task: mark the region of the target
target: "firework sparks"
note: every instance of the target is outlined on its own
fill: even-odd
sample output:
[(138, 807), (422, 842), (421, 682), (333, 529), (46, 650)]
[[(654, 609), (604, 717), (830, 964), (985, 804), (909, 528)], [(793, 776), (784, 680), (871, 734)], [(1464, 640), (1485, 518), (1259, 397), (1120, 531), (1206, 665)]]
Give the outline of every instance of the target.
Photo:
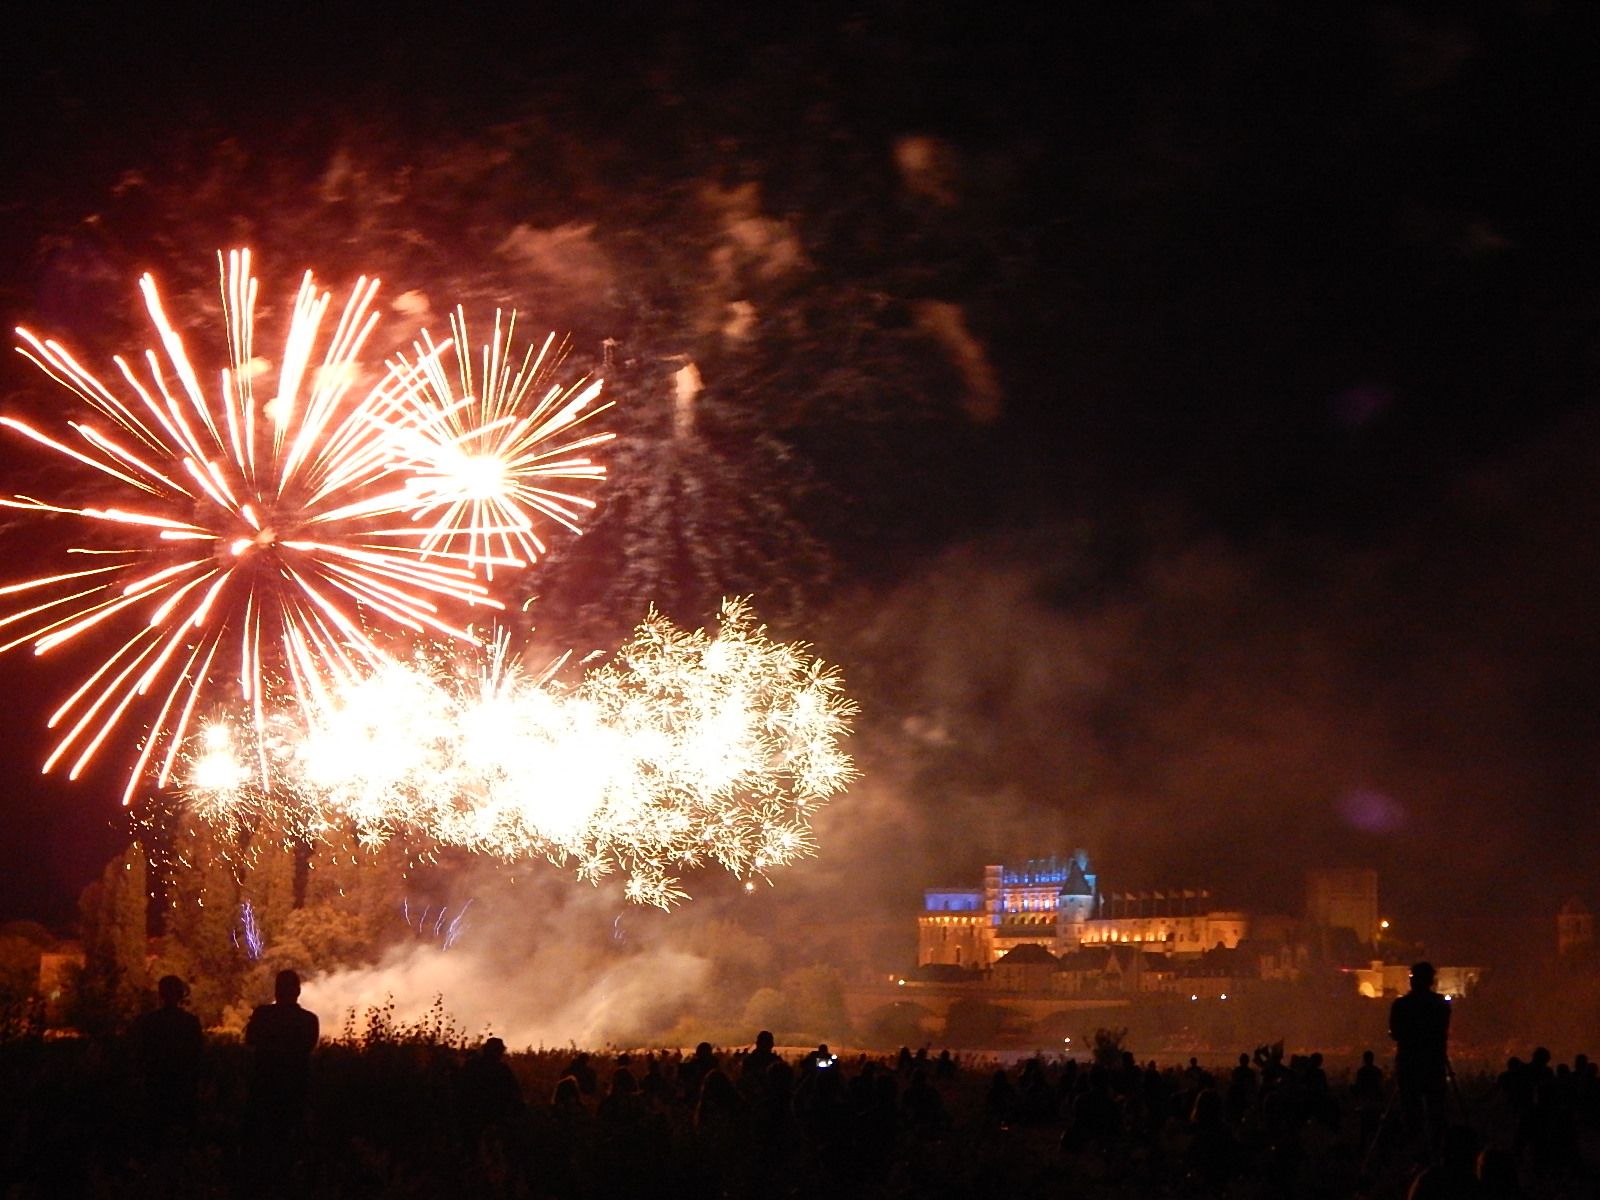
[(435, 913), (432, 906), (425, 906), (420, 914), (413, 918), (408, 898), (403, 898), (401, 908), (402, 920), (424, 941), (436, 941), (441, 950), (449, 950), (455, 945), (466, 928), (465, 919), (475, 900), (469, 899), (454, 916), (450, 918), (448, 905), (440, 905)]
[[(426, 552), (454, 551), (491, 578), (496, 564), (528, 565), (547, 551), (537, 532), (538, 519), (550, 520), (576, 533), (580, 518), (595, 507), (595, 500), (571, 489), (603, 480), (606, 468), (583, 453), (615, 437), (584, 427), (610, 404), (597, 404), (602, 383), (585, 379), (564, 388), (550, 381), (565, 354), (551, 333), (537, 350), (530, 345), (519, 359), (514, 350), (515, 312), (506, 320), (496, 311), (493, 338), (482, 347), (475, 373), (464, 313), (458, 309), (452, 318), (452, 341), (436, 346), (425, 331), (415, 349), (415, 365), (402, 356), (392, 365), (396, 377), (411, 381), (395, 398), (402, 407), (408, 490), (413, 491), (412, 520), (427, 527), (422, 543)], [(444, 362), (453, 352), (458, 370), (454, 381)]]
[(9, 416), (0, 424), (89, 472), (107, 491), (91, 505), (16, 495), (0, 497), (0, 506), (72, 519), (88, 543), (70, 549), (72, 566), (0, 587), (0, 596), (20, 606), (0, 618), (9, 649), (30, 643), (37, 655), (123, 631), (117, 643), (49, 719), (59, 734), (44, 770), (68, 760), (75, 778), (117, 728), (137, 723), (145, 728), (124, 796), (126, 804), (147, 774), (164, 786), (202, 703), (232, 691), (261, 732), (275, 686), (287, 687), (307, 707), (385, 661), (375, 629), (465, 640), (472, 635), (445, 614), (459, 604), (497, 606), (473, 570), (490, 555), (462, 556), (446, 545), (405, 544), (373, 526), (415, 504), (395, 469), (401, 422), (424, 411), (412, 391), (434, 359), (398, 368), (369, 392), (358, 390), (362, 349), (374, 326), (376, 281), (360, 280), (325, 338), (331, 300), (307, 272), (296, 294), (276, 370), (256, 355), (254, 317), (258, 288), (247, 251), (235, 251), (221, 265), (228, 359), (213, 387), (204, 385), (148, 274), (139, 285), (162, 351), (146, 350), (140, 365), (114, 358), (122, 382), (114, 389), (85, 369), (63, 345), (19, 328), (20, 352), (82, 401), (84, 412), (55, 434)]
[(240, 927), (232, 932), (232, 940), (234, 945), (244, 950), (250, 961), (256, 961), (261, 958), (265, 943), (253, 905), (248, 899), (240, 905)]
[[(118, 357), (115, 390), (85, 369), (61, 344), (19, 329), (20, 353), (81, 400), (84, 414), (54, 432), (8, 416), (0, 424), (75, 465), (106, 490), (91, 505), (69, 497), (0, 496), (0, 506), (70, 520), (82, 536), (65, 568), (1, 586), (3, 650), (30, 644), (38, 655), (69, 645), (104, 655), (49, 721), (60, 733), (44, 769), (68, 759), (75, 778), (119, 728), (144, 727), (124, 801), (144, 782), (181, 785), (198, 815), (227, 828), (271, 822), (297, 840), (378, 844), (398, 835), (515, 860), (541, 854), (592, 879), (622, 870), (630, 899), (667, 906), (685, 896), (672, 872), (714, 862), (747, 879), (812, 851), (809, 814), (855, 775), (840, 745), (854, 711), (836, 675), (799, 646), (771, 642), (742, 602), (728, 602), (717, 631), (683, 632), (653, 613), (609, 664), (565, 684), (562, 662), (529, 674), (501, 636), (487, 646), (448, 614), (458, 606), (499, 606), (480, 579), (542, 556), (541, 519), (575, 530), (605, 469), (584, 453), (612, 437), (585, 426), (600, 411), (599, 383), (551, 384), (562, 356), (553, 340), (515, 354), (514, 319), (499, 316), (477, 362), (463, 349), (453, 379), (444, 362), (468, 334), (458, 312), (450, 341), (423, 339), (370, 389), (358, 387), (377, 282), (360, 280), (326, 337), (331, 297), (304, 276), (275, 366), (254, 353), (257, 284), (243, 250), (221, 262), (228, 357), (214, 388), (205, 388), (148, 275), (140, 286), (160, 343), (135, 366)], [(425, 648), (402, 660), (392, 647), (408, 634)], [(477, 656), (467, 671), (450, 662), (450, 643)]]
[[(854, 710), (836, 674), (798, 645), (773, 643), (740, 601), (727, 603), (716, 631), (685, 632), (653, 614), (614, 658), (569, 687), (558, 683), (556, 669), (534, 675), (522, 671), (501, 638), (473, 671), (448, 670), (426, 662), (384, 664), (314, 717), (309, 734), (282, 737), (262, 750), (298, 806), (298, 831), (309, 838), (352, 827), (374, 844), (401, 833), (508, 859), (543, 856), (592, 880), (621, 869), (630, 900), (667, 906), (686, 896), (672, 872), (713, 862), (742, 877), (759, 874), (813, 852), (809, 816), (855, 776), (841, 745)], [(187, 788), (200, 815), (223, 823), (253, 812), (263, 798), (248, 781), (238, 786), (207, 785), (230, 777), (213, 758), (224, 741), (214, 737), (192, 763)]]

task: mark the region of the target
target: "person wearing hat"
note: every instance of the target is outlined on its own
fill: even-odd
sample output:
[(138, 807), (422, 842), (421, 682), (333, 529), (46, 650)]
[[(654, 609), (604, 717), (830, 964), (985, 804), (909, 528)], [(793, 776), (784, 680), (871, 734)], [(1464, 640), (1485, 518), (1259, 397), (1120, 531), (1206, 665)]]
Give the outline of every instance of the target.
[(1425, 960), (1411, 966), (1409, 991), (1392, 1002), (1389, 1017), (1389, 1032), (1396, 1044), (1395, 1075), (1408, 1132), (1414, 1137), (1425, 1133), (1429, 1148), (1436, 1150), (1441, 1145), (1446, 1122), (1446, 1104), (1449, 1069), (1447, 1047), (1451, 1010), (1449, 1002), (1434, 991), (1435, 969)]

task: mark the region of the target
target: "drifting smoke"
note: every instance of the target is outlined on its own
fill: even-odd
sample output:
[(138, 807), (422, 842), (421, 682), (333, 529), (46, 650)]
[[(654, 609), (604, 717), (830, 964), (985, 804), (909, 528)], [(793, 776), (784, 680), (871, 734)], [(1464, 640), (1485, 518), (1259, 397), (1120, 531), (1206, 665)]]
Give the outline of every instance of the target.
[(1250, 543), (1196, 532), (1166, 512), (1149, 526), (1112, 532), (1056, 526), (952, 547), (894, 588), (860, 597), (836, 614), (823, 652), (851, 666), (852, 689), (868, 714), (853, 747), (864, 779), (816, 828), (820, 858), (791, 877), (791, 885), (823, 880), (911, 913), (925, 886), (975, 882), (983, 864), (1089, 847), (1110, 889), (1210, 885), (1255, 911), (1300, 913), (1306, 867), (1349, 863), (1377, 868), (1385, 904), (1426, 922), (1446, 944), (1482, 953), (1484, 911), (1552, 914), (1568, 893), (1585, 889), (1578, 856), (1551, 848), (1591, 844), (1592, 771), (1574, 770), (1572, 745), (1595, 745), (1594, 537), (1600, 494), (1578, 461), (1600, 438), (1589, 421), (1438, 501), (1413, 524), (1363, 547), (1284, 537)]
[[(1494, 937), (1471, 942), (1452, 910), (1491, 931), (1481, 901), (1491, 883), (1500, 911), (1548, 912), (1582, 882), (1549, 853), (1556, 821), (1566, 844), (1590, 846), (1589, 826), (1569, 819), (1577, 786), (1527, 752), (1593, 732), (1575, 718), (1541, 727), (1516, 716), (1525, 696), (1551, 692), (1550, 712), (1591, 711), (1596, 651), (1580, 581), (1593, 577), (1593, 553), (1574, 558), (1575, 537), (1532, 538), (1517, 521), (1484, 513), (1467, 494), (1446, 515), (1359, 553), (1323, 554), (1318, 546), (1242, 547), (1218, 539), (1163, 535), (1119, 559), (1087, 546), (1076, 575), (1060, 546), (1075, 534), (1058, 529), (954, 548), (893, 588), (842, 600), (817, 637), (820, 653), (850, 665), (853, 686), (868, 716), (852, 741), (863, 777), (815, 822), (818, 852), (735, 904), (707, 896), (670, 915), (638, 914), (650, 932), (618, 945), (604, 894), (568, 883), (480, 901), (469, 934), (449, 953), (407, 945), (373, 969), (313, 981), (307, 995), (326, 1020), (394, 995), (399, 1015), (420, 1015), (438, 994), (469, 1033), (488, 1027), (514, 1044), (643, 1040), (652, 1030), (695, 1028), (733, 939), (699, 937), (710, 921), (736, 922), (768, 948), (743, 995), (803, 963), (901, 965), (911, 958), (921, 888), (976, 880), (982, 864), (1088, 846), (1108, 888), (1212, 885), (1256, 911), (1300, 912), (1305, 867), (1340, 862), (1377, 867), (1386, 907), (1416, 919), (1432, 953), (1492, 949)], [(1490, 614), (1540, 586), (1564, 600), (1549, 624), (1529, 624), (1510, 645), (1492, 640)], [(1555, 503), (1511, 470), (1499, 482), (1495, 513)], [(1595, 491), (1563, 492), (1567, 527), (1584, 528), (1600, 503)]]
[(325, 1032), (336, 1033), (353, 1011), (358, 1034), (368, 1010), (393, 1001), (396, 1022), (417, 1022), (439, 998), (448, 1017), (469, 1037), (497, 1035), (513, 1047), (640, 1043), (671, 1029), (703, 989), (711, 967), (707, 958), (667, 944), (639, 944), (625, 932), (618, 914), (624, 903), (610, 891), (578, 887), (555, 877), (509, 881), (485, 873), (473, 882), (489, 895), (475, 903), (448, 950), (439, 942), (404, 942), (390, 948), (375, 965), (307, 977), (302, 1003), (320, 1015)]

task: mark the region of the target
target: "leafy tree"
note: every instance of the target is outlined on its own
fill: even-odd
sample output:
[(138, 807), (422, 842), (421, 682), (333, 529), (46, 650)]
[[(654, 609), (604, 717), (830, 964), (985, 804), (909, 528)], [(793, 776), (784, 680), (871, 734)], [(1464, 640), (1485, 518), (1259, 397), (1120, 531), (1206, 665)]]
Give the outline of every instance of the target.
[(753, 1031), (764, 1029), (782, 1033), (793, 1029), (795, 1025), (792, 1006), (786, 994), (778, 988), (764, 987), (756, 990), (747, 1002), (744, 1010), (743, 1025)]
[(410, 877), (414, 875), (418, 849), (405, 838), (397, 836), (377, 846), (366, 845), (352, 829), (339, 839), (331, 837), (311, 848), (306, 878), (305, 899), (306, 907), (330, 906), (355, 915), (372, 938), (399, 932), (404, 921), (400, 911), (408, 894)]
[(25, 1000), (37, 991), (41, 953), (54, 947), (55, 939), (43, 926), (31, 921), (12, 921), (0, 926), (0, 1006)]
[(768, 973), (772, 963), (772, 948), (766, 941), (734, 921), (711, 919), (689, 928), (682, 935), (681, 947), (686, 952), (709, 960), (711, 967), (705, 990), (705, 1009), (729, 1020), (737, 1019), (752, 992), (770, 977)]
[(274, 975), (280, 969), (294, 969), (304, 974), (358, 965), (371, 961), (375, 949), (374, 932), (368, 919), (363, 913), (327, 901), (296, 909), (287, 915), (281, 928), (267, 946), (261, 960), (263, 969)]
[(243, 860), (232, 838), (188, 814), (180, 819), (173, 834), (170, 872), (165, 889), (168, 906), (161, 955), (161, 971), (177, 974), (190, 985), (190, 1007), (208, 1027), (219, 1021), (224, 1008), (238, 995), (241, 974), (254, 953), (241, 907), (238, 874)]
[(783, 976), (782, 991), (789, 1003), (793, 1032), (818, 1041), (845, 1041), (852, 1033), (852, 1025), (845, 1002), (843, 979), (837, 968), (820, 964), (794, 970)]
[(249, 832), (239, 860), (239, 904), (248, 904), (264, 940), (269, 941), (283, 928), (288, 916), (302, 901), (298, 877), (303, 859), (300, 847), (276, 823), (264, 822)]
[(938, 1024), (936, 1015), (925, 1006), (912, 1002), (902, 1001), (880, 1007), (866, 1016), (862, 1033), (864, 1044), (882, 1049), (890, 1049), (900, 1046), (911, 1046), (923, 1043)]
[(144, 849), (137, 841), (105, 866), (101, 879), (84, 890), (79, 903), (85, 959), (68, 1013), (73, 1024), (90, 1033), (107, 1032), (136, 1015), (147, 999), (149, 988), (147, 963), (149, 958), (147, 873)]

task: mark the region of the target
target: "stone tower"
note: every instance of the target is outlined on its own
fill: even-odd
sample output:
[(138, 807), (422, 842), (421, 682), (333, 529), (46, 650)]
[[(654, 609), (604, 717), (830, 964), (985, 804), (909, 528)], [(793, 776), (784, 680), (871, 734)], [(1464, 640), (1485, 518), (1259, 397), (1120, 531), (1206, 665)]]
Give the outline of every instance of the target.
[(1087, 870), (1088, 860), (1086, 852), (1080, 849), (1076, 851), (1068, 866), (1066, 878), (1061, 887), (1057, 904), (1055, 941), (1059, 951), (1066, 952), (1077, 948), (1083, 940), (1086, 922), (1094, 916), (1095, 900), (1095, 876)]
[(1378, 878), (1376, 870), (1365, 868), (1316, 868), (1307, 871), (1306, 915), (1309, 922), (1318, 927), (1351, 929), (1363, 944), (1372, 945), (1379, 933)]

